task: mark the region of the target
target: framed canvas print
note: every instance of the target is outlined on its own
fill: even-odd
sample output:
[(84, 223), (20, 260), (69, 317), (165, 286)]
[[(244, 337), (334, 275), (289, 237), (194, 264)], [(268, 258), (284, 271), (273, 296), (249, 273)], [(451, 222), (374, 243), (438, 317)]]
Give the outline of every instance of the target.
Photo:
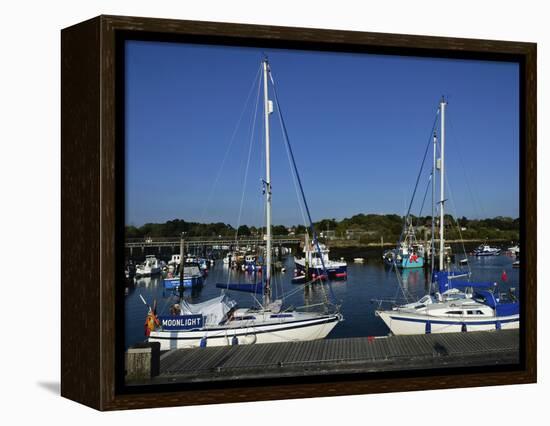
[(110, 16), (101, 16), (62, 30), (62, 395), (101, 410), (523, 383), (536, 381), (536, 44)]

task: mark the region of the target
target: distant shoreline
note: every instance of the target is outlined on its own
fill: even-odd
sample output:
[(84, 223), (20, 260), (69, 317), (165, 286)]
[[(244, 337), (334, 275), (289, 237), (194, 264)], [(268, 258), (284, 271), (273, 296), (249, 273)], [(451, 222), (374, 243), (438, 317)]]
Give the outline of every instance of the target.
[[(363, 243), (357, 240), (351, 240), (335, 239), (326, 241), (326, 244), (331, 248), (360, 248), (393, 247), (397, 244), (394, 242), (385, 242), (382, 244), (379, 242)], [(463, 244), (480, 243), (511, 243), (511, 241), (507, 239), (470, 239), (458, 240), (452, 239), (454, 240), (445, 240), (446, 243), (451, 244), (458, 244), (465, 243)], [(437, 244), (439, 244), (439, 239), (436, 239)]]

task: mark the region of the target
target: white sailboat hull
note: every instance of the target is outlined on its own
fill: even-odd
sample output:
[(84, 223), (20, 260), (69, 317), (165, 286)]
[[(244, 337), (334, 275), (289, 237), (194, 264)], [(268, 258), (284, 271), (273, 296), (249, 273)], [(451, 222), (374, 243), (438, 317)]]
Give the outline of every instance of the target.
[(199, 330), (181, 331), (152, 331), (149, 337), (148, 342), (159, 342), (162, 350), (193, 348), (200, 347), (202, 338), (206, 338), (206, 346), (232, 346), (235, 336), (240, 344), (258, 344), (316, 340), (325, 338), (341, 319), (341, 315), (335, 314), (310, 319), (295, 321), (283, 321), (269, 324), (238, 327), (223, 327)]
[(487, 331), (501, 329), (515, 329), (519, 328), (519, 315), (515, 315), (503, 317), (492, 317), (482, 320), (478, 318), (453, 318), (422, 315), (400, 312), (395, 309), (390, 311), (376, 311), (376, 313), (384, 322), (394, 335), (406, 335), (425, 334), (428, 327), (431, 333), (452, 333), (465, 331), (469, 332), (474, 331)]

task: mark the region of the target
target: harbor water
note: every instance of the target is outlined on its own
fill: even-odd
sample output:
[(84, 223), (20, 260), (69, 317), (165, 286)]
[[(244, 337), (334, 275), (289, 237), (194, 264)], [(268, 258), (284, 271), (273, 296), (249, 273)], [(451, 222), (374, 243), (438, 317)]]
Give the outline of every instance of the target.
[[(424, 269), (412, 269), (404, 271), (402, 278), (402, 286), (395, 270), (383, 264), (380, 259), (369, 259), (363, 264), (348, 263), (347, 279), (309, 285), (293, 284), (291, 280), (294, 274), (294, 260), (291, 255), (283, 259), (286, 272), (274, 272), (272, 283), (273, 297), (284, 299), (283, 308), (291, 307), (315, 310), (321, 310), (323, 306), (313, 306), (334, 298), (340, 305), (344, 320), (329, 334), (328, 338), (379, 336), (387, 335), (389, 331), (380, 318), (375, 316), (375, 311), (379, 306), (380, 300), (405, 302), (405, 295), (415, 301), (429, 291), (429, 271)], [(179, 301), (179, 293), (164, 289), (162, 276), (137, 279), (125, 288), (125, 341), (127, 347), (145, 340), (144, 324), (148, 308), (143, 304), (140, 295), (150, 304), (157, 300), (157, 315), (168, 315), (170, 306)], [(472, 281), (498, 282), (500, 293), (513, 288), (519, 289), (519, 270), (512, 267), (514, 258), (504, 255), (481, 257), (468, 256), (469, 267), (472, 273)], [(261, 275), (232, 270), (220, 260), (209, 270), (203, 286), (189, 290), (185, 289), (184, 298), (190, 303), (199, 303), (220, 295), (223, 290), (216, 287), (216, 283), (257, 282), (261, 279)], [(241, 307), (257, 307), (259, 302), (254, 299), (262, 296), (238, 292), (229, 292), (230, 296), (238, 302)], [(503, 271), (507, 273), (503, 282)], [(387, 303), (383, 307), (392, 306)]]

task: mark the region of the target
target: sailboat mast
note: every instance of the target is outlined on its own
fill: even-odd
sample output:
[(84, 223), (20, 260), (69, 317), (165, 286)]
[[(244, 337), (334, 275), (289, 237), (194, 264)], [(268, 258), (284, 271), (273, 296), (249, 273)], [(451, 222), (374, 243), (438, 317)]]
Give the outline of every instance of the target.
[(433, 157), (432, 174), (431, 178), (432, 182), (432, 206), (431, 219), (432, 217), (431, 226), (431, 242), (430, 246), (431, 262), (431, 271), (433, 272), (435, 265), (435, 202), (436, 185), (435, 180), (436, 166), (437, 137), (436, 132), (434, 132), (433, 139)]
[(440, 123), (441, 127), (440, 134), (441, 145), (440, 154), (440, 251), (439, 268), (442, 272), (444, 269), (444, 251), (445, 247), (444, 234), (444, 204), (445, 200), (444, 195), (444, 183), (445, 171), (444, 167), (445, 165), (444, 159), (445, 149), (445, 111), (446, 103), (443, 98), (440, 103), (440, 110), (441, 114)]
[(266, 156), (266, 176), (265, 181), (266, 191), (265, 189), (266, 197), (266, 279), (265, 286), (266, 292), (270, 290), (272, 255), (271, 203), (271, 184), (270, 161), (270, 140), (269, 119), (269, 115), (272, 111), (272, 104), (269, 100), (268, 95), (268, 81), (269, 67), (267, 59), (264, 59), (263, 63), (264, 97), (265, 142)]

